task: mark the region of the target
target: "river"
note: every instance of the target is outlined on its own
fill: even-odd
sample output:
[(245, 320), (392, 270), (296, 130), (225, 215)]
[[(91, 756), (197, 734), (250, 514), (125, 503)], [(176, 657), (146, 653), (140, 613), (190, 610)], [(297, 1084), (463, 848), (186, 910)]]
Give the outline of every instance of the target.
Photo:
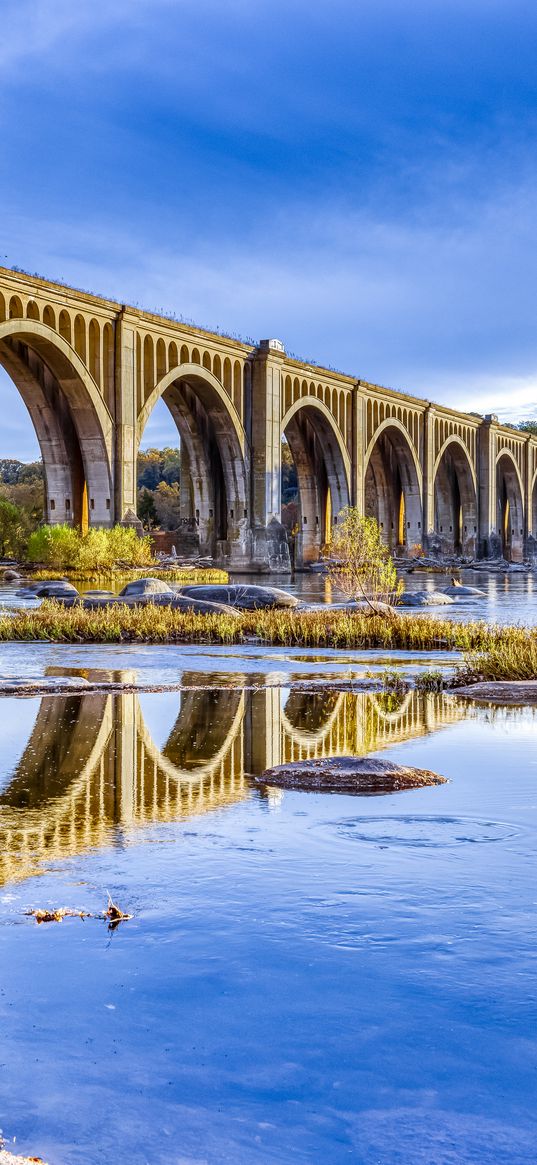
[[(499, 573), (465, 569), (457, 572), (457, 576), (464, 584), (484, 590), (484, 597), (459, 598), (453, 605), (427, 608), (407, 608), (434, 616), (453, 618), (457, 620), (484, 619), (492, 623), (520, 623), (524, 625), (537, 625), (537, 573)], [(292, 576), (271, 576), (270, 580), (263, 576), (232, 576), (235, 583), (263, 583), (268, 581), (289, 591), (308, 604), (328, 603), (341, 601), (343, 597), (325, 576), (306, 572)], [(417, 570), (402, 575), (405, 589), (414, 592), (418, 590), (439, 590), (450, 584), (450, 575)], [(10, 609), (37, 605), (39, 600), (18, 597), (19, 584), (0, 584), (0, 605)], [(102, 580), (96, 579), (79, 585), (82, 591), (103, 586)], [(119, 591), (122, 584), (120, 579), (114, 588)]]
[[(411, 675), (425, 667), (453, 667), (453, 656), (240, 648), (5, 645), (1, 657), (2, 675), (124, 680), (131, 691), (1, 699), (0, 817), (1, 1103), (3, 1133), (22, 1151), (43, 1156), (52, 1165), (243, 1165), (353, 1161), (361, 1165), (526, 1165), (537, 1157), (534, 1084), (537, 1065), (535, 966), (537, 716), (532, 709), (489, 709), (447, 695), (405, 695), (394, 709), (377, 693), (332, 690), (327, 679), (360, 679), (392, 663)], [(308, 756), (387, 753), (397, 761), (432, 769), (449, 779), (446, 785), (379, 797), (286, 793), (255, 785), (251, 778), (271, 763)], [(97, 917), (37, 925), (26, 909), (67, 907), (98, 914), (109, 895), (133, 917), (112, 931)], [(181, 691), (146, 692), (144, 684), (180, 683)]]

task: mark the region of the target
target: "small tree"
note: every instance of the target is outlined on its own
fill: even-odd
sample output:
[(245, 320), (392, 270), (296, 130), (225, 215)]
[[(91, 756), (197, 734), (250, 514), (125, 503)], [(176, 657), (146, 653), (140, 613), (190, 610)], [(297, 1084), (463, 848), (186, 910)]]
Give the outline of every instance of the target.
[(146, 488), (145, 488), (138, 493), (138, 503), (137, 510), (138, 516), (146, 529), (151, 529), (158, 523), (158, 517), (154, 499), (154, 493)]
[(361, 515), (356, 507), (346, 507), (340, 514), (332, 532), (332, 540), (329, 547), (330, 559), (328, 567), (329, 576), (337, 588), (350, 600), (364, 599), (369, 602), (383, 602), (394, 605), (402, 589), (402, 583), (398, 581), (395, 567), (388, 548), (382, 541), (378, 524), (374, 518)]

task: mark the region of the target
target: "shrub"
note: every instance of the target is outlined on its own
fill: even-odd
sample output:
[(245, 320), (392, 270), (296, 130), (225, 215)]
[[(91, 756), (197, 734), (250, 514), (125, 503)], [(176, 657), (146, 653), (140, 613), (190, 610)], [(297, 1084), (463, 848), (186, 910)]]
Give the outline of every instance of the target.
[(30, 562), (38, 562), (48, 568), (56, 570), (74, 570), (96, 574), (113, 568), (118, 563), (128, 566), (141, 566), (150, 565), (152, 561), (149, 538), (140, 539), (133, 528), (117, 526), (111, 529), (90, 528), (85, 535), (75, 528), (65, 525), (41, 527), (29, 537), (27, 555)]
[(25, 517), (19, 507), (7, 500), (0, 498), (0, 552), (3, 557), (8, 554), (19, 556), (23, 550), (27, 534)]

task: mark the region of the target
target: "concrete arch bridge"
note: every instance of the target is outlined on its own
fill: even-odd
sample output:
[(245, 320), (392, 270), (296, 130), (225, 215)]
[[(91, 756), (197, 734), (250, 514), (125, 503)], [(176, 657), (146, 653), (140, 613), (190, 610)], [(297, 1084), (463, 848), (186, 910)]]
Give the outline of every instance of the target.
[(500, 553), (514, 561), (533, 555), (537, 533), (537, 438), (498, 423), (496, 417), (463, 413), (289, 357), (279, 340), (265, 340), (254, 346), (29, 275), (0, 268), (0, 359), (30, 411), (45, 467), (47, 522), (103, 526), (135, 521), (137, 455), (144, 428), (157, 402), (162, 398), (176, 423), (181, 445), (181, 519), (193, 547), (235, 570), (288, 570), (290, 554), (281, 521), (281, 478), (282, 438), (288, 441), (297, 470), (299, 494), (296, 558), (298, 567), (316, 560), (342, 508), (349, 503), (378, 518), (385, 540), (396, 553), (415, 547), (485, 557)]

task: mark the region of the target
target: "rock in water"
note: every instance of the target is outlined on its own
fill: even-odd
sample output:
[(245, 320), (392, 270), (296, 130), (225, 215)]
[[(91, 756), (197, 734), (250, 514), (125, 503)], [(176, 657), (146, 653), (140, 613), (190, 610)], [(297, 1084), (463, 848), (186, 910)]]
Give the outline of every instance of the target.
[(477, 588), (471, 586), (452, 584), (450, 586), (441, 589), (443, 594), (454, 598), (463, 597), (487, 597), (485, 592)]
[(37, 598), (55, 598), (59, 599), (79, 597), (79, 593), (76, 587), (72, 584), (65, 580), (53, 581), (44, 582), (35, 593)]
[(453, 605), (454, 599), (444, 592), (434, 591), (417, 591), (415, 592), (403, 592), (398, 598), (398, 605), (404, 607), (423, 607)]
[(181, 596), (194, 598), (205, 601), (221, 603), (243, 610), (290, 608), (298, 606), (298, 599), (282, 589), (257, 585), (223, 584), (203, 585), (182, 586), (177, 590)]
[(120, 597), (126, 597), (130, 598), (160, 594), (169, 594), (174, 593), (172, 589), (164, 580), (150, 577), (133, 580), (125, 585), (120, 593)]
[(347, 756), (308, 760), (281, 765), (269, 769), (254, 779), (255, 783), (300, 791), (335, 792), (360, 795), (382, 795), (404, 790), (446, 783), (446, 779), (431, 771), (400, 765), (390, 761), (368, 758)]

